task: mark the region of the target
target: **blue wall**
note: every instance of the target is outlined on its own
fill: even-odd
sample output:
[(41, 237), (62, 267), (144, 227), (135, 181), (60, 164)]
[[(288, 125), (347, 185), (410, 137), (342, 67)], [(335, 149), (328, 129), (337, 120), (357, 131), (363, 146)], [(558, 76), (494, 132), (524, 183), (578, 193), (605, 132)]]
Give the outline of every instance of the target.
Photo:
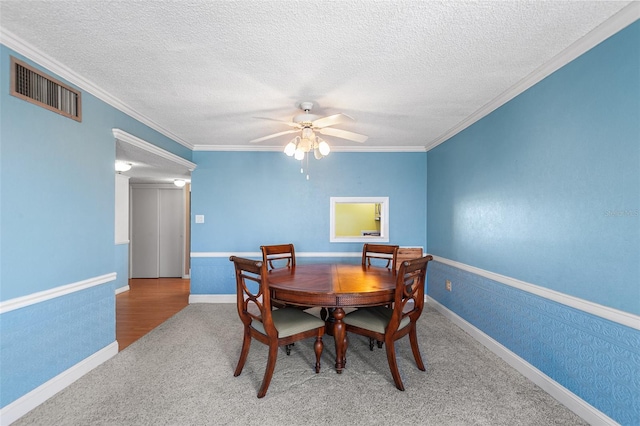
[[(280, 152), (194, 152), (193, 157), (198, 166), (192, 176), (192, 252), (200, 253), (223, 252), (258, 252), (260, 245), (293, 242), (297, 252), (361, 252), (362, 243), (329, 243), (330, 196), (389, 196), (390, 244), (426, 247), (426, 153), (356, 153), (334, 152), (320, 160), (310, 159), (309, 181), (300, 172), (300, 163)], [(191, 267), (191, 294), (235, 294), (232, 268), (227, 256), (218, 257), (193, 257)], [(205, 224), (198, 224), (193, 221), (194, 215), (205, 215)]]
[(440, 256), (529, 282), (624, 311), (640, 314), (640, 95), (639, 24), (636, 23), (561, 69), (482, 120), (428, 153), (429, 175), (429, 251)]
[[(192, 155), (189, 150), (85, 92), (82, 93), (82, 122), (75, 121), (10, 95), (10, 54), (42, 70), (38, 65), (1, 45), (0, 52), (0, 144), (0, 196), (1, 214), (0, 301), (5, 302), (112, 274), (126, 270), (127, 257), (116, 249), (114, 238), (114, 181), (115, 141), (111, 129), (119, 128), (190, 160)], [(90, 288), (5, 312), (0, 317), (0, 406), (5, 406), (115, 341), (115, 296), (114, 280)]]
[[(111, 128), (119, 128), (199, 165), (192, 178), (192, 251), (205, 256), (192, 258), (192, 294), (234, 294), (234, 284), (227, 253), (258, 252), (259, 244), (293, 242), (298, 252), (358, 253), (361, 243), (329, 243), (329, 196), (390, 196), (390, 243), (406, 246), (426, 246), (428, 253), (630, 313), (640, 314), (640, 226), (638, 214), (640, 191), (640, 100), (639, 25), (635, 23), (429, 153), (332, 153), (326, 159), (310, 161), (310, 181), (299, 173), (299, 163), (280, 153), (192, 152), (92, 96), (83, 92), (83, 120), (81, 124), (8, 95), (9, 53), (26, 60), (3, 46), (0, 50), (0, 165), (1, 244), (0, 269), (0, 302), (10, 300), (118, 271), (118, 280), (0, 314), (0, 403), (3, 407), (115, 341), (115, 286), (121, 286), (126, 259), (123, 246), (114, 246), (114, 142)], [(637, 396), (640, 392), (640, 339), (637, 331), (439, 262), (432, 262), (429, 273), (429, 295), (606, 414), (623, 424), (640, 423)], [(442, 291), (445, 278), (454, 281), (453, 292)], [(205, 215), (204, 225), (193, 222), (195, 214)]]
[[(636, 315), (640, 311), (640, 26), (637, 22), (554, 73), (502, 107), (428, 153), (428, 253)], [(529, 295), (494, 281), (434, 262), (429, 275), (429, 295), (615, 420), (625, 424), (640, 424), (640, 383), (632, 377), (640, 377), (640, 332), (550, 301)], [(445, 279), (452, 279), (454, 292), (443, 291)]]

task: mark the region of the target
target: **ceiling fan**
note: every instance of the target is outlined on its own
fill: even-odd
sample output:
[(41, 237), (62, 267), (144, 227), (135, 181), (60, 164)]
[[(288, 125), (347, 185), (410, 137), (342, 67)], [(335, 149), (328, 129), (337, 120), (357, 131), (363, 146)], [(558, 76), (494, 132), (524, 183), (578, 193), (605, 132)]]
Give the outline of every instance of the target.
[(336, 137), (362, 143), (368, 139), (368, 136), (344, 130), (333, 128), (332, 126), (349, 121), (353, 121), (353, 118), (345, 114), (340, 113), (324, 117), (321, 117), (310, 112), (313, 106), (313, 102), (301, 102), (299, 106), (303, 113), (294, 116), (290, 122), (277, 121), (293, 128), (289, 130), (284, 131), (258, 138), (250, 141), (250, 143), (255, 143), (260, 142), (280, 136), (300, 132), (300, 136), (296, 136), (285, 148), (285, 153), (290, 156), (295, 156), (296, 159), (301, 160), (304, 158), (304, 154), (313, 150), (316, 158), (321, 158), (329, 153), (330, 149), (327, 143), (323, 140), (315, 135), (315, 133)]

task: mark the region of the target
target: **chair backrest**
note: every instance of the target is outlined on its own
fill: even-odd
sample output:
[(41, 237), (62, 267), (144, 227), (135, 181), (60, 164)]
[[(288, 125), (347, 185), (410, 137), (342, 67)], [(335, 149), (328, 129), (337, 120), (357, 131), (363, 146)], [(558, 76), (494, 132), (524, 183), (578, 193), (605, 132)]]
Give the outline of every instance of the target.
[(263, 262), (234, 256), (230, 256), (230, 260), (234, 263), (235, 269), (237, 300), (237, 308), (239, 316), (245, 326), (251, 325), (252, 321), (256, 321), (261, 322), (265, 331), (268, 336), (277, 337), (277, 331), (273, 323), (271, 315), (271, 307), (270, 294), (266, 277), (267, 273), (266, 264)]
[(424, 302), (425, 283), (427, 267), (429, 261), (434, 260), (431, 255), (403, 261), (397, 273), (396, 289), (394, 298), (393, 313), (387, 328), (395, 331), (399, 326), (403, 318), (409, 317), (412, 322), (416, 322), (422, 313)]
[(282, 244), (278, 245), (269, 245), (261, 246), (263, 261), (267, 266), (268, 270), (270, 270), (279, 267), (292, 267), (296, 265), (295, 252), (293, 244)]
[(421, 247), (399, 247), (397, 255), (396, 271), (397, 269), (398, 271), (403, 261), (423, 257), (423, 251)]
[(363, 245), (362, 260), (362, 266), (380, 266), (386, 263), (385, 267), (396, 270), (397, 256), (399, 245), (394, 245), (372, 244), (366, 243)]

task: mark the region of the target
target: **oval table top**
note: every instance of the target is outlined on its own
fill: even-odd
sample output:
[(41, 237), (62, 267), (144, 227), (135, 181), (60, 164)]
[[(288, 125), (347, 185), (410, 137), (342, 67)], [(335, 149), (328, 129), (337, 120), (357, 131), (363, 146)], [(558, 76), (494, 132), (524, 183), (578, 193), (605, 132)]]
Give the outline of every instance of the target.
[(395, 271), (387, 268), (371, 266), (364, 267), (358, 264), (326, 264), (299, 264), (293, 267), (275, 269), (269, 272), (268, 278), (272, 298), (291, 304), (301, 306), (333, 308), (344, 307), (358, 307), (383, 305), (393, 301), (396, 279)]

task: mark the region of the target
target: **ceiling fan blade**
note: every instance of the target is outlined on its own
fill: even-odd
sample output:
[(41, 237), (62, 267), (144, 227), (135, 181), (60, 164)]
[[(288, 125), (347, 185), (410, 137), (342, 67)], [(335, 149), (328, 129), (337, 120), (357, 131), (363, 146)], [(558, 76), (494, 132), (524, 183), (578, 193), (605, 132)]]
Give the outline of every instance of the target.
[(273, 138), (283, 135), (294, 133), (300, 131), (297, 129), (293, 130), (289, 130), (273, 134), (259, 138), (250, 141), (250, 143), (255, 143), (259, 142)]
[(312, 122), (314, 128), (321, 128), (331, 126), (349, 121), (354, 121), (354, 119), (346, 114), (340, 113), (318, 119)]
[(365, 142), (368, 138), (368, 136), (352, 132), (328, 127), (329, 128), (322, 128), (317, 130), (320, 134), (327, 135), (342, 138), (361, 143)]
[(292, 122), (283, 121), (281, 120), (264, 117), (253, 117), (255, 118), (265, 120), (273, 121), (292, 127), (300, 128), (300, 126), (298, 123)]

